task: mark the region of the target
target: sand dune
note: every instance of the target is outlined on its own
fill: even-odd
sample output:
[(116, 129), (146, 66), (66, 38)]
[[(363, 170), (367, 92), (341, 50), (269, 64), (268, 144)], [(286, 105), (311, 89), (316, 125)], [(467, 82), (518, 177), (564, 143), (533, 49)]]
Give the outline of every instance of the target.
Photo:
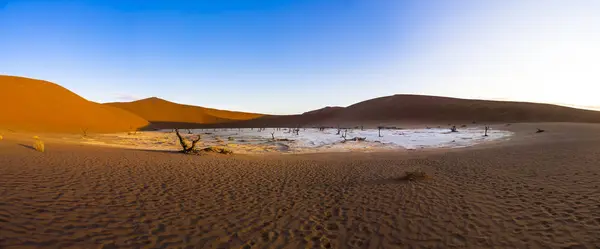
[(394, 95), (369, 100), (352, 105), (342, 109), (338, 110), (330, 122), (353, 122), (376, 121), (408, 121), (431, 122), (460, 121), (469, 122), (473, 121), (486, 122), (592, 122), (596, 123), (600, 122), (600, 112), (587, 110), (577, 109), (555, 105), (534, 103), (498, 101), (476, 100), (431, 96), (411, 95)]
[(181, 104), (171, 102), (158, 98), (154, 97), (131, 102), (123, 102), (107, 103), (104, 105), (121, 108), (136, 114), (154, 123), (159, 123), (163, 122), (170, 123), (184, 123), (201, 124), (224, 123), (240, 120), (245, 120), (257, 118), (263, 116), (262, 114), (249, 113), (221, 110)]
[(18, 131), (63, 132), (80, 132), (83, 128), (90, 132), (106, 132), (127, 131), (145, 126), (149, 123), (142, 118), (125, 110), (88, 101), (72, 92), (60, 86), (50, 82), (19, 77), (7, 76), (0, 76), (0, 129), (7, 129)]
[[(217, 127), (287, 127), (330, 126), (354, 127), (362, 125), (369, 126), (392, 124), (470, 124), (474, 121), (478, 123), (529, 122), (581, 122), (600, 123), (600, 112), (546, 104), (498, 101), (474, 100), (452, 98), (432, 96), (410, 95), (395, 95), (368, 100), (346, 107), (330, 107), (295, 115), (266, 116), (251, 120), (220, 124), (202, 125), (197, 126), (188, 124), (188, 127), (208, 128)], [(177, 124), (163, 124), (164, 127), (179, 125)]]
[[(359, 154), (353, 153), (287, 156), (190, 156), (174, 153), (140, 151), (48, 143), (49, 151), (39, 153), (12, 141), (10, 136), (0, 143), (0, 248), (164, 248), (600, 248), (600, 193), (599, 189), (600, 129), (598, 125), (565, 124), (516, 124), (509, 128), (518, 135), (509, 142), (452, 151)], [(433, 176), (430, 180), (411, 182), (400, 180), (404, 171), (422, 170)], [(533, 132), (538, 125), (549, 130), (541, 135)]]

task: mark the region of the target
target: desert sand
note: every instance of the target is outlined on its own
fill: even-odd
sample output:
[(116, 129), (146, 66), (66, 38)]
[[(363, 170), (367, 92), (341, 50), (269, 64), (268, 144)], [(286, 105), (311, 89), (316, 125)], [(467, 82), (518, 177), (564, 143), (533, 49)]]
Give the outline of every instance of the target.
[(0, 129), (6, 129), (18, 132), (30, 131), (43, 132), (79, 133), (88, 132), (93, 133), (127, 131), (133, 130), (149, 125), (146, 120), (134, 114), (119, 108), (91, 102), (60, 86), (50, 82), (26, 78), (0, 75)]
[[(145, 151), (72, 144), (50, 139), (45, 154), (30, 149), (31, 137), (6, 132), (0, 144), (0, 248), (600, 248), (600, 125), (545, 123), (540, 124), (514, 124), (506, 128), (516, 134), (512, 140), (455, 150), (410, 151), (389, 153), (337, 153), (257, 156), (237, 155), (194, 156), (170, 152)], [(405, 171), (423, 170), (431, 179), (415, 181), (403, 181)], [(537, 127), (545, 129), (544, 133), (535, 134)]]

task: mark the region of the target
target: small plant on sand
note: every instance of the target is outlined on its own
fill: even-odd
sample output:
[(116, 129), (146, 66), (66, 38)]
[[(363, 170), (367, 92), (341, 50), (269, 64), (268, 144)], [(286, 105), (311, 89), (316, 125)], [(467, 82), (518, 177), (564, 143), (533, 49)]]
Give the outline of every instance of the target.
[(431, 178), (426, 172), (420, 171), (416, 170), (418, 171), (406, 171), (404, 176), (400, 177), (399, 180), (411, 181), (424, 180), (431, 179)]
[(44, 142), (39, 139), (40, 138), (36, 136), (34, 137), (35, 139), (35, 143), (34, 141), (33, 147), (34, 149), (40, 152), (44, 152), (45, 151), (45, 147)]
[(178, 138), (180, 144), (182, 148), (181, 152), (187, 154), (195, 152), (195, 147), (198, 141), (199, 142), (201, 138), (201, 137), (199, 134), (196, 139), (192, 141), (191, 145), (188, 145), (188, 144), (185, 140), (180, 134), (178, 129), (175, 129), (176, 134)]

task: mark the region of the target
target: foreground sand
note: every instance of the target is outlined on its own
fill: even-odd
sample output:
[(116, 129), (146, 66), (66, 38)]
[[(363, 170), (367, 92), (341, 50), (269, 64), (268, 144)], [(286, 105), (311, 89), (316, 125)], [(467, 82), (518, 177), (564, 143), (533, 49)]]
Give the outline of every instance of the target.
[[(600, 125), (544, 124), (547, 133), (533, 134), (536, 125), (521, 124), (510, 127), (516, 134), (511, 141), (458, 150), (396, 153), (352, 153), (273, 156), (187, 156), (174, 153), (131, 150), (67, 144), (47, 144), (48, 152), (41, 153), (31, 150), (22, 138), (12, 140), (8, 134), (0, 143), (0, 248), (302, 248), (306, 247), (341, 248), (600, 248)], [(410, 182), (397, 180), (406, 170), (422, 169), (434, 176), (431, 181)]]

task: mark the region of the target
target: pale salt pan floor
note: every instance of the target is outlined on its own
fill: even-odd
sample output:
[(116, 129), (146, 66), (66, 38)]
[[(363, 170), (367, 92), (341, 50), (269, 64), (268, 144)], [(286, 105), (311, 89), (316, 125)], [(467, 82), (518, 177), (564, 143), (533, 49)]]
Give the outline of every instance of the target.
[[(276, 152), (297, 153), (328, 152), (359, 151), (368, 152), (372, 151), (418, 149), (441, 148), (459, 148), (472, 146), (482, 143), (510, 138), (512, 132), (500, 130), (490, 130), (487, 137), (483, 136), (484, 132), (483, 128), (459, 128), (459, 132), (452, 132), (448, 129), (399, 129), (381, 130), (381, 138), (377, 129), (347, 129), (346, 139), (351, 139), (356, 137), (365, 138), (365, 141), (344, 141), (341, 135), (345, 133), (344, 129), (338, 136), (337, 129), (327, 129), (323, 131), (316, 129), (300, 129), (299, 134), (291, 133), (286, 129), (268, 128), (262, 131), (256, 129), (244, 128), (242, 129), (211, 129), (179, 130), (183, 136), (191, 138), (199, 134), (203, 137), (197, 147), (216, 146), (227, 147), (235, 153), (248, 154)], [(140, 149), (176, 151), (180, 149), (176, 136), (171, 130), (152, 132), (139, 132), (135, 134), (104, 134), (85, 139), (84, 143)], [(271, 140), (273, 135), (277, 141)]]

